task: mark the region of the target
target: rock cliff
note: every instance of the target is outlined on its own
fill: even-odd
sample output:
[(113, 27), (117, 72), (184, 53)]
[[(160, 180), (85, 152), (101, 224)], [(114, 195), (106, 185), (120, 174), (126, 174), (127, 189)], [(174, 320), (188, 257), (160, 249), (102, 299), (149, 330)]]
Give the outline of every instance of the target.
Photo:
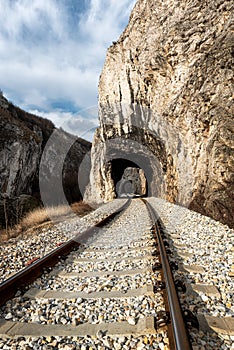
[[(40, 202), (39, 173), (39, 168), (42, 155), (48, 141), (51, 137), (52, 133), (56, 132), (59, 136), (59, 149), (57, 143), (53, 148), (53, 154), (47, 157), (47, 162), (44, 167), (44, 171), (53, 175), (53, 180), (47, 194), (48, 200), (53, 205), (59, 203), (59, 199), (52, 193), (57, 191), (56, 184), (56, 179), (62, 176), (63, 188), (66, 197), (69, 203), (82, 199), (78, 184), (78, 170), (81, 162), (86, 153), (90, 150), (91, 144), (84, 140), (80, 139), (61, 130), (56, 129), (52, 122), (28, 113), (15, 106), (0, 94), (0, 226), (5, 226), (4, 204), (9, 207), (9, 224), (13, 224), (16, 216), (16, 212), (25, 211), (30, 209), (30, 202), (34, 208), (36, 204), (35, 197)], [(62, 175), (55, 172), (53, 159), (55, 154), (59, 157), (64, 144), (69, 139), (69, 147), (63, 160)], [(23, 202), (23, 208), (16, 207), (15, 203)]]
[(136, 165), (144, 171), (148, 185), (148, 194), (162, 197), (170, 201), (186, 206), (230, 225), (234, 226), (233, 212), (234, 204), (234, 149), (233, 131), (234, 127), (233, 114), (233, 74), (232, 70), (233, 56), (233, 38), (231, 29), (232, 19), (231, 2), (227, 0), (186, 1), (168, 0), (138, 0), (131, 14), (128, 26), (119, 39), (108, 50), (99, 85), (99, 108), (100, 126), (95, 135), (91, 154), (92, 166), (89, 185), (85, 194), (86, 200), (100, 202), (110, 200), (116, 196), (116, 181), (113, 175), (116, 171), (120, 179), (125, 168)]

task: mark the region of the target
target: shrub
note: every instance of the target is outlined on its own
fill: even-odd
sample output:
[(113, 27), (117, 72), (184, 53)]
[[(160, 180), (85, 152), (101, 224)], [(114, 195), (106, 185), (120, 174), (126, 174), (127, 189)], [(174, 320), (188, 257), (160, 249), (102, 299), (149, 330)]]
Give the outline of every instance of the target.
[(91, 211), (93, 210), (88, 204), (82, 201), (78, 201), (80, 202), (76, 202), (72, 204), (71, 203), (71, 207), (74, 212), (75, 213), (80, 216), (83, 216), (87, 214)]

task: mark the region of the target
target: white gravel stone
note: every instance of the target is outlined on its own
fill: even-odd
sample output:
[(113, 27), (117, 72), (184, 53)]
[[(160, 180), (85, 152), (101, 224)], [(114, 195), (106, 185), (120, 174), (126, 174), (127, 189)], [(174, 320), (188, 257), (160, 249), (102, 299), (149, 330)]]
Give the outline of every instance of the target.
[(207, 302), (209, 299), (206, 295), (202, 294), (201, 297), (201, 299), (205, 302)]
[[(183, 308), (190, 308), (194, 312), (205, 313), (219, 317), (232, 316), (234, 311), (233, 298), (234, 282), (229, 273), (233, 264), (233, 244), (234, 232), (227, 227), (208, 218), (184, 208), (176, 206), (160, 199), (151, 198), (150, 201), (158, 211), (165, 227), (166, 238), (170, 239), (172, 254), (170, 260), (193, 265), (199, 265), (204, 267), (205, 272), (201, 274), (191, 273), (174, 270), (174, 277), (186, 283), (202, 283), (215, 285), (220, 293), (220, 297), (211, 297), (201, 293), (194, 298), (182, 292), (179, 294)], [(157, 257), (146, 262), (143, 256), (148, 254), (147, 248), (152, 247), (152, 238), (149, 232), (151, 224), (143, 204), (140, 200), (133, 200), (131, 206), (106, 227), (97, 231), (95, 236), (85, 241), (78, 251), (71, 253), (72, 258), (87, 258), (91, 261), (74, 264), (67, 261), (60, 262), (56, 267), (61, 271), (115, 271), (124, 269), (150, 267)], [(95, 323), (123, 321), (137, 322), (138, 318), (150, 315), (155, 317), (162, 308), (160, 292), (153, 297), (142, 297), (116, 299), (108, 298), (97, 300), (79, 298), (69, 302), (53, 300), (23, 300), (20, 295), (1, 309), (1, 317), (9, 317), (9, 320), (77, 325), (86, 322)], [(118, 208), (123, 204), (123, 200), (117, 200), (102, 207), (81, 219), (76, 218), (43, 230), (31, 237), (14, 239), (3, 245), (3, 249), (0, 253), (1, 263), (0, 279), (4, 279), (13, 271), (17, 271), (24, 266), (26, 261), (30, 260), (35, 254), (42, 256), (59, 243), (72, 237), (78, 230), (82, 231), (104, 216), (114, 208)], [(63, 279), (58, 276), (51, 277), (47, 272), (33, 283), (33, 287), (42, 288), (46, 290), (81, 291), (87, 293), (101, 291), (127, 291), (134, 288), (141, 288), (148, 284), (154, 284), (160, 274), (147, 272), (129, 276), (83, 277), (71, 280)], [(25, 349), (29, 346), (36, 349), (59, 348), (76, 349), (76, 344), (85, 349), (104, 349), (108, 347), (115, 349), (154, 349), (150, 345), (143, 342), (143, 337), (107, 337), (102, 333), (93, 338), (87, 337), (54, 337), (47, 339), (43, 337), (20, 340), (14, 339), (0, 339), (0, 348), (15, 349), (21, 341)], [(193, 348), (222, 349), (226, 350), (231, 348), (233, 341), (231, 337), (222, 337), (207, 334), (192, 328), (190, 332)], [(155, 336), (155, 342), (164, 348), (168, 341), (166, 331), (160, 335)], [(183, 251), (191, 253), (191, 257), (184, 258), (177, 255), (177, 244), (184, 246)], [(136, 247), (141, 249), (125, 251), (125, 247)], [(128, 258), (142, 257), (141, 263)], [(113, 258), (121, 260), (113, 262)], [(123, 219), (128, 225), (123, 225)], [(145, 335), (150, 339), (151, 335)]]
[(130, 317), (128, 318), (127, 319), (128, 323), (131, 325), (135, 325), (136, 323), (136, 322), (135, 318), (131, 317)]
[[(233, 299), (234, 279), (229, 276), (233, 262), (234, 255), (233, 250), (234, 234), (234, 230), (225, 225), (210, 218), (183, 207), (172, 204), (162, 199), (156, 198), (149, 198), (149, 202), (153, 205), (163, 223), (164, 227), (165, 237), (169, 240), (172, 253), (169, 260), (189, 265), (196, 265), (204, 267), (204, 273), (194, 273), (178, 270), (173, 270), (174, 278), (188, 284), (192, 284), (196, 283), (201, 284), (214, 285), (220, 293), (220, 297), (211, 297), (207, 295), (199, 293), (195, 296), (187, 296), (184, 292), (179, 293), (181, 304), (184, 309), (192, 309), (194, 313), (206, 314), (217, 317), (233, 317), (234, 314), (233, 309), (234, 304)], [(201, 334), (194, 328), (190, 333), (192, 337), (192, 345), (199, 348), (205, 344), (206, 348), (210, 350), (217, 349), (230, 349), (232, 341), (229, 335), (226, 340), (220, 340), (221, 335), (215, 335)], [(186, 253), (192, 253), (191, 257), (187, 258), (179, 257), (177, 253), (178, 249), (182, 250)]]
[(10, 312), (6, 314), (5, 317), (6, 320), (9, 320), (13, 318), (12, 313), (11, 314)]

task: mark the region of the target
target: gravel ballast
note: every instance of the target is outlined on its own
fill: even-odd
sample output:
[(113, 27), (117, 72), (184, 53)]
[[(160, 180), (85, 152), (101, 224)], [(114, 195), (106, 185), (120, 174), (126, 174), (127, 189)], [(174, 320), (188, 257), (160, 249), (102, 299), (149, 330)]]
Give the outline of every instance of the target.
[[(202, 315), (208, 315), (220, 318), (225, 317), (234, 317), (233, 292), (234, 288), (233, 273), (233, 252), (234, 230), (210, 218), (157, 198), (148, 198), (149, 202), (153, 205), (163, 223), (165, 235), (165, 239), (169, 242), (171, 252), (170, 261), (178, 264), (178, 269), (173, 269), (174, 279), (185, 284), (188, 290), (179, 292), (180, 301), (183, 309), (191, 311), (195, 316)], [(49, 290), (73, 291), (88, 293), (106, 291), (128, 291), (135, 288), (141, 288), (149, 284), (154, 284), (159, 276), (157, 271), (153, 276), (150, 272), (114, 276), (114, 271), (147, 268), (157, 261), (157, 257), (149, 260), (145, 258), (149, 252), (149, 248), (153, 247), (150, 232), (151, 223), (142, 202), (134, 199), (130, 207), (123, 214), (124, 219), (127, 224), (123, 226), (118, 217), (106, 228), (97, 230), (95, 237), (90, 238), (76, 251), (71, 254), (72, 259), (91, 259), (81, 263), (69, 261), (61, 261), (57, 266), (58, 272), (113, 271), (107, 276), (90, 276), (71, 279), (61, 278), (58, 273), (51, 277), (48, 272), (34, 282), (31, 287)], [(143, 315), (142, 310), (143, 305), (149, 305), (153, 303), (159, 305), (160, 295), (155, 299), (149, 296), (143, 298), (139, 297), (115, 300), (82, 300), (79, 307), (77, 300), (67, 304), (60, 304), (56, 319), (53, 315), (53, 308), (59, 301), (51, 300), (50, 308), (44, 300), (35, 300), (30, 315), (28, 311), (28, 300), (21, 299), (21, 309), (15, 307), (11, 301), (1, 310), (1, 316), (11, 320), (51, 323), (56, 322), (63, 324), (73, 324), (81, 322), (113, 322), (117, 320), (126, 320), (130, 322), (135, 322)], [(71, 238), (77, 231), (81, 232), (111, 212), (113, 208), (117, 209), (125, 203), (125, 198), (111, 202), (82, 218), (71, 219), (47, 229), (45, 226), (39, 234), (12, 239), (3, 245), (0, 253), (1, 263), (1, 280), (25, 266), (26, 262), (36, 256), (43, 256), (58, 244)], [(159, 335), (140, 337), (131, 336), (123, 337), (110, 337), (100, 334), (95, 337), (52, 337), (4, 339), (0, 339), (0, 348), (5, 349), (93, 349), (168, 349), (167, 344), (168, 340), (166, 332), (162, 331)], [(216, 332), (209, 332), (190, 326), (190, 336), (192, 340), (193, 350), (225, 350), (234, 349), (234, 337), (227, 334), (220, 334)], [(208, 295), (203, 291), (191, 292), (193, 285), (203, 284), (216, 287), (219, 294)], [(185, 267), (202, 267), (202, 272), (197, 272)], [(84, 309), (84, 302), (88, 313), (81, 312), (80, 308)], [(155, 312), (161, 311), (161, 306), (157, 307)], [(79, 317), (75, 317), (74, 312), (80, 313)], [(129, 246), (129, 252), (125, 251)], [(146, 313), (149, 308), (145, 307)]]
[[(192, 287), (197, 284), (203, 284), (216, 287), (218, 291), (218, 296), (204, 294), (204, 291), (194, 293), (188, 292), (179, 294), (183, 309), (190, 310), (195, 316), (200, 315), (207, 315), (221, 318), (226, 317), (234, 318), (234, 280), (233, 276), (234, 260), (234, 230), (225, 225), (210, 218), (183, 207), (172, 204), (164, 200), (157, 198), (150, 198), (149, 201), (157, 212), (164, 226), (165, 237), (170, 244), (170, 248), (172, 252), (170, 260), (179, 264), (179, 270), (173, 270), (174, 279), (184, 282), (188, 286)], [(234, 336), (199, 331), (194, 328), (191, 333), (195, 350), (202, 349), (234, 349)], [(183, 270), (182, 266), (195, 266), (202, 267), (202, 272), (198, 273), (187, 270)]]
[(30, 229), (30, 234), (26, 233), (1, 244), (0, 259), (0, 282), (1, 282), (14, 273), (15, 273), (24, 268), (29, 261), (36, 257), (41, 258), (52, 250), (56, 248), (57, 244), (64, 242), (72, 238), (76, 233), (85, 231), (89, 227), (108, 216), (113, 211), (118, 210), (126, 201), (126, 199), (119, 199), (102, 206), (84, 217), (80, 218), (77, 215), (76, 217), (58, 224), (56, 224), (48, 229), (48, 227), (44, 227), (37, 229), (36, 228), (34, 234)]

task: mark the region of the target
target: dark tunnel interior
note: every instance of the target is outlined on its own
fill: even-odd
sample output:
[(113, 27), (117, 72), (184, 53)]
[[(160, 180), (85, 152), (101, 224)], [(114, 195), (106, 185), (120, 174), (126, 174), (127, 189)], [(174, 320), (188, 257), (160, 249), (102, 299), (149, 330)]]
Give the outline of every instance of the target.
[[(115, 190), (116, 192), (116, 186), (118, 182), (122, 179), (125, 169), (129, 167), (141, 169), (139, 165), (138, 165), (132, 161), (131, 161), (127, 159), (120, 158), (116, 159), (113, 159), (111, 162), (111, 176), (114, 182)], [(148, 194), (148, 187), (146, 183), (147, 188), (146, 195), (147, 196)], [(145, 170), (143, 169), (142, 169), (143, 171)], [(117, 191), (116, 194), (117, 196)]]

